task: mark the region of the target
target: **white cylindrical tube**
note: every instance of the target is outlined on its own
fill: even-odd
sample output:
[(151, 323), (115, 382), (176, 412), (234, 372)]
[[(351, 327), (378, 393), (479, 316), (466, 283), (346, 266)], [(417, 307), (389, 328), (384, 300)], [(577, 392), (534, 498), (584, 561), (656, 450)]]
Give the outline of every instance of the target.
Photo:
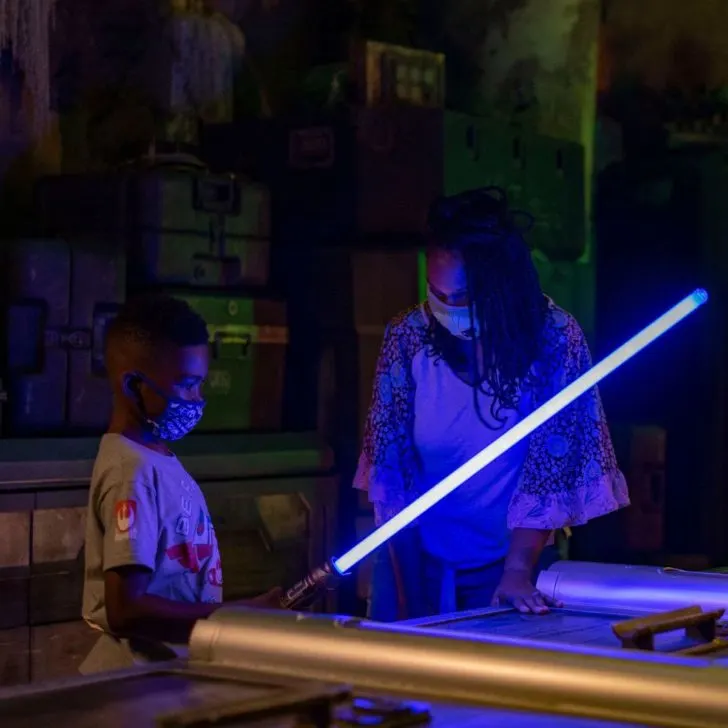
[(537, 583), (539, 591), (571, 608), (608, 610), (617, 611), (622, 608), (631, 612), (650, 613), (679, 609), (690, 606), (700, 606), (705, 610), (728, 609), (728, 575), (706, 572), (693, 572), (659, 567), (560, 561), (540, 574)]

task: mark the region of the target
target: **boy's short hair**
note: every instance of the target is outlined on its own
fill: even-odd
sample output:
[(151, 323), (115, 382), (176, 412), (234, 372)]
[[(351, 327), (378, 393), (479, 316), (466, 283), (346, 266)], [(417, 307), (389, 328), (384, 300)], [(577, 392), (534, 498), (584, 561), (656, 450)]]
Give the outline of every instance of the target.
[(204, 345), (208, 343), (208, 330), (204, 319), (190, 307), (186, 301), (164, 294), (145, 294), (131, 299), (122, 307), (116, 318), (112, 320), (107, 329), (105, 343), (105, 352), (107, 359), (118, 349), (123, 347), (149, 349), (165, 344), (170, 344), (183, 347)]

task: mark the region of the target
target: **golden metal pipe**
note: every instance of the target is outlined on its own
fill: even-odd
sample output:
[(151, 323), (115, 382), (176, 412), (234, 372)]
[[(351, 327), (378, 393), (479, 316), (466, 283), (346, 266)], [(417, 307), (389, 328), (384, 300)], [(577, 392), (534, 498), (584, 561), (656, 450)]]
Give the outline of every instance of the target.
[(450, 703), (461, 703), (677, 728), (725, 728), (728, 724), (728, 671), (704, 661), (665, 657), (643, 660), (634, 652), (605, 651), (603, 656), (589, 651), (547, 649), (526, 641), (500, 644), (492, 637), (483, 641), (411, 628), (400, 632), (396, 627), (369, 629), (357, 627), (357, 620), (306, 616), (287, 613), (224, 609), (196, 625), (190, 641), (190, 659), (225, 666), (256, 670), (269, 674), (351, 684), (356, 688)]

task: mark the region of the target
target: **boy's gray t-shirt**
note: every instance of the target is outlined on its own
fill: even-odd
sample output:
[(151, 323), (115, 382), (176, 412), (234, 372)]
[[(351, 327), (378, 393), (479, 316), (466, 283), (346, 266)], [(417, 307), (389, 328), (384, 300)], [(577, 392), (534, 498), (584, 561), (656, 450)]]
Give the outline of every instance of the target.
[(153, 574), (147, 593), (175, 601), (197, 603), (221, 603), (223, 582), (219, 549), (205, 499), (199, 487), (175, 456), (161, 454), (117, 434), (107, 434), (102, 438), (92, 475), (89, 499), (85, 553), (85, 576), (83, 602), (83, 618), (93, 627), (104, 633), (82, 666), (80, 671), (87, 673), (126, 667), (141, 662), (175, 656), (180, 651), (174, 646), (116, 639), (109, 631), (104, 598), (104, 571), (134, 565), (149, 568)]

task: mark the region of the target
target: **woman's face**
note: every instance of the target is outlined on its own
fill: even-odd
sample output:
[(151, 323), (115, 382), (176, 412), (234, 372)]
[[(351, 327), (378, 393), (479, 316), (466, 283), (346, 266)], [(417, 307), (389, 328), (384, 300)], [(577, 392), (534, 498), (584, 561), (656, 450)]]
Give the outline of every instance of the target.
[(464, 307), (468, 306), (467, 279), (463, 260), (460, 254), (456, 252), (438, 249), (433, 249), (428, 252), (427, 259), (427, 281), (433, 295), (439, 300), (451, 306)]

